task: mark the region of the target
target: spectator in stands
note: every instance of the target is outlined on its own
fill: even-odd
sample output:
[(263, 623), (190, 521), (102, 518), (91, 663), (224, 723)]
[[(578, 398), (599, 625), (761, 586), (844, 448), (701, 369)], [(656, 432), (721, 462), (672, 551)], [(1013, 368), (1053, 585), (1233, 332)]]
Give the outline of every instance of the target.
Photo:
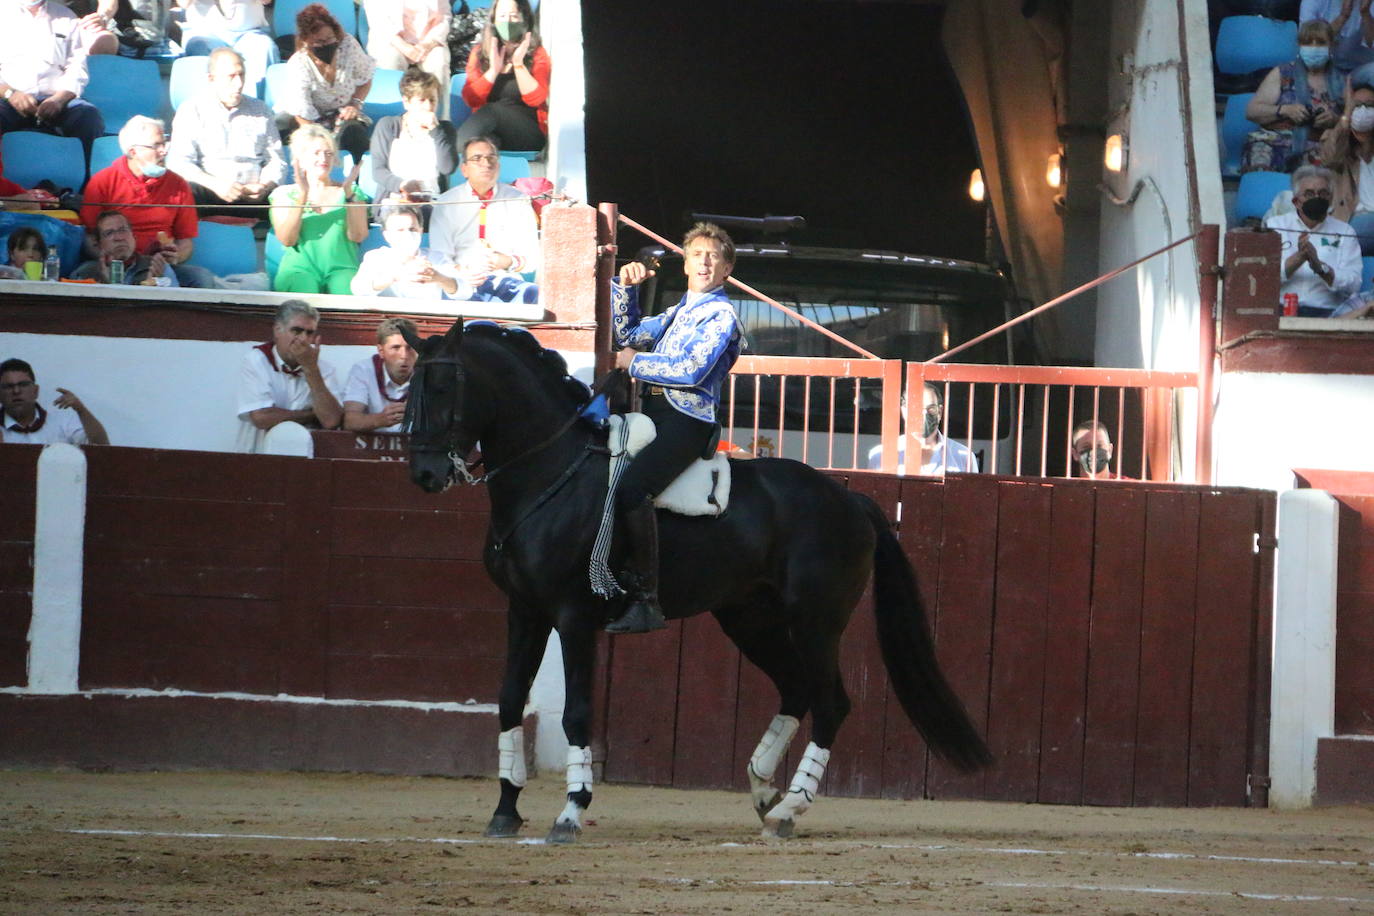
[(377, 352), (357, 362), (352, 368), (346, 383), (343, 401), (343, 428), (357, 432), (401, 432), (409, 385), (417, 357), (417, 352), (407, 344), (402, 332), (417, 333), (414, 323), (405, 318), (388, 318), (379, 325), (377, 333)]
[[(188, 181), (201, 215), (231, 215), (267, 218), (266, 198), (285, 179), (286, 165), (271, 111), (263, 102), (243, 93), (245, 72), (243, 60), (233, 48), (221, 47), (210, 53), (207, 90), (184, 102), (174, 117), (172, 139), (168, 154), (169, 168)], [(261, 203), (261, 207), (244, 206)]]
[(1277, 170), (1288, 171), (1313, 160), (1325, 132), (1336, 125), (1344, 104), (1345, 73), (1331, 66), (1332, 27), (1328, 22), (1318, 19), (1305, 22), (1298, 32), (1299, 57), (1276, 67), (1269, 72), (1246, 107), (1246, 118), (1280, 135), (1271, 152), (1271, 161)]
[(451, 12), (448, 0), (362, 0), (368, 23), (368, 53), (382, 68), (404, 70), (415, 67), (434, 76), (438, 84), (445, 89), (439, 109), (439, 117), (448, 118), (447, 91), (450, 80), (450, 53), (448, 45)]
[(81, 36), (79, 40), (89, 55), (118, 54), (119, 42), (112, 30), (118, 6), (118, 0), (69, 0), (66, 4), (80, 19)]
[[(6, 279), (41, 279), (41, 268), (46, 256), (47, 246), (45, 239), (39, 230), (31, 226), (22, 226), (13, 230), (7, 241), (8, 258), (5, 271), (1, 276)], [(25, 273), (25, 264), (37, 263), (37, 277)]]
[(1073, 457), (1078, 466), (1076, 476), (1102, 480), (1120, 480), (1131, 479), (1110, 470), (1113, 447), (1107, 427), (1101, 421), (1089, 420), (1076, 425), (1071, 436), (1071, 447)]
[(3, 413), (0, 418), (1, 437), (5, 443), (24, 444), (47, 444), (58, 443), (108, 445), (109, 441), (105, 428), (78, 396), (67, 389), (57, 388), (60, 396), (52, 402), (59, 410), (52, 414), (38, 403), (39, 389), (32, 366), (22, 359), (12, 358), (0, 363), (0, 400), (3, 404)]
[(1334, 38), (1332, 45), (1332, 57), (1337, 69), (1349, 72), (1366, 63), (1374, 61), (1374, 15), (1367, 0), (1302, 0), (1298, 20), (1302, 24), (1315, 20), (1325, 21), (1330, 24)]
[(217, 284), (212, 273), (204, 268), (186, 263), (193, 250), (198, 227), (194, 196), (186, 180), (166, 168), (167, 146), (161, 121), (139, 115), (131, 118), (119, 132), (119, 144), (124, 155), (108, 167), (92, 175), (85, 189), (81, 219), (89, 234), (94, 232), (99, 214), (106, 210), (117, 209), (124, 213), (133, 229), (137, 251), (150, 255), (159, 251), (171, 265), (180, 286), (195, 288), (215, 288)]
[(293, 299), (282, 302), (275, 314), (272, 341), (253, 347), (242, 361), (237, 397), (240, 422), (239, 451), (278, 454), (309, 454), (309, 434), (305, 427), (332, 429), (337, 427), (342, 417), (337, 379), (332, 366), (321, 360), (320, 315), (314, 307), (300, 300)]
[(376, 65), (357, 42), (321, 4), (313, 3), (301, 10), (296, 19), (296, 51), (287, 62), (288, 72), (282, 98), (277, 101), (277, 123), (284, 141), (299, 127), (308, 123), (316, 123), (336, 133), (338, 147), (350, 153), (356, 163), (369, 148), (369, 119), (363, 114), (363, 104), (369, 92)]
[(466, 182), (439, 197), (431, 222), (431, 247), (449, 256), (460, 266), (460, 276), (473, 290), (466, 298), (477, 301), (537, 302), (538, 286), (523, 279), (521, 274), (537, 270), (539, 255), (538, 229), (534, 211), (527, 198), (513, 186), (499, 183), (499, 150), (492, 138), (474, 137), (463, 146), (461, 167)]
[(1365, 180), (1365, 176), (1374, 170), (1374, 65), (1361, 68), (1350, 75), (1344, 101), (1344, 113), (1336, 125), (1325, 133), (1319, 154), (1322, 164), (1332, 172), (1331, 190), (1332, 194), (1331, 211), (1338, 220), (1349, 221), (1356, 213), (1374, 212), (1374, 179)]
[(98, 255), (95, 259), (85, 262), (72, 273), (72, 280), (92, 280), (107, 284), (112, 282), (110, 267), (117, 260), (123, 264), (123, 284), (168, 287), (178, 287), (177, 277), (162, 250), (147, 254), (136, 251), (134, 233), (125, 214), (116, 210), (105, 210), (98, 216), (92, 234)]
[(185, 13), (185, 21), (182, 27), (182, 45), (187, 56), (202, 56), (221, 48), (231, 48), (239, 53), (244, 71), (244, 81), (254, 95), (269, 66), (280, 62), (279, 50), (271, 33), (265, 9), (265, 0), (177, 0), (177, 4)]
[(404, 114), (384, 117), (377, 122), (371, 139), (372, 169), (379, 197), (390, 196), (409, 202), (427, 202), (447, 188), (447, 178), (457, 167), (456, 129), (452, 123), (439, 119), (437, 112), (441, 83), (431, 74), (413, 67), (406, 71), (400, 82), (400, 92), (405, 109)]
[(104, 133), (104, 120), (95, 106), (80, 97), (88, 80), (81, 22), (68, 8), (57, 2), (9, 0), (0, 4), (0, 133), (22, 130), (40, 130), (81, 139), (88, 159), (92, 142)]
[[(946, 437), (941, 430), (943, 418), (943, 393), (941, 387), (927, 381), (923, 388), (923, 408), (920, 433), (911, 432), (910, 437), (920, 448), (921, 464), (917, 474), (938, 476), (950, 472), (962, 472), (975, 473), (979, 471), (978, 460), (965, 445)], [(868, 468), (876, 470), (881, 468), (882, 447), (880, 443), (871, 449), (868, 456)], [(906, 474), (906, 435), (898, 443), (898, 474)], [(903, 426), (909, 432), (906, 400), (904, 395), (901, 404)]]
[(368, 208), (348, 205), (369, 200), (354, 181), (358, 165), (344, 187), (330, 176), (338, 157), (333, 134), (320, 125), (307, 124), (292, 134), (293, 164), (296, 184), (280, 186), (270, 194), (272, 231), (285, 248), (273, 285), (278, 291), (348, 295), (359, 264), (358, 244), (368, 237)]
[(1316, 166), (1303, 166), (1293, 173), (1291, 181), (1295, 211), (1269, 217), (1265, 222), (1266, 227), (1280, 232), (1283, 261), (1281, 272), (1281, 294), (1295, 293), (1298, 297), (1299, 316), (1326, 317), (1359, 289), (1362, 275), (1360, 248), (1355, 232), (1349, 224), (1329, 215), (1332, 193), (1332, 174), (1328, 169)]
[(446, 297), (457, 297), (462, 284), (458, 277), (458, 268), (449, 257), (441, 252), (422, 248), (422, 213), (415, 206), (392, 206), (384, 209), (380, 219), (387, 245), (367, 252), (350, 284), (353, 295), (398, 297), (406, 299), (440, 299)]
[(459, 129), (458, 141), (460, 146), (473, 137), (482, 136), (494, 137), (503, 149), (536, 150), (544, 148), (548, 127), (548, 96), (551, 68), (550, 56), (541, 43), (528, 0), (496, 0), (492, 7), (491, 18), (469, 56), (462, 96), (473, 112)]

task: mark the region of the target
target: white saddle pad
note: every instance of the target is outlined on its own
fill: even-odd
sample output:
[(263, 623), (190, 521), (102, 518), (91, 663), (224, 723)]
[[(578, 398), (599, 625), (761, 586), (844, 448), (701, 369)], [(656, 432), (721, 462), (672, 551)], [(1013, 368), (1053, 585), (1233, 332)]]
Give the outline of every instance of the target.
[[(728, 506), (730, 487), (730, 465), (724, 453), (718, 453), (710, 459), (698, 459), (686, 468), (654, 501), (657, 506), (679, 514), (693, 516), (720, 516)], [(610, 419), (611, 462), (628, 461), (656, 437), (656, 429), (652, 420), (643, 414), (631, 413), (623, 416), (614, 414)]]

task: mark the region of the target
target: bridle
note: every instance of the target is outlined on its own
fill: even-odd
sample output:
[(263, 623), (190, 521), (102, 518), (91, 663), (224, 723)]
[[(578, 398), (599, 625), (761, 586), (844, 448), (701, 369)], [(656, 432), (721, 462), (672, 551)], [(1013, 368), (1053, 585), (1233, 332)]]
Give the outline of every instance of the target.
[[(566, 421), (547, 437), (496, 467), (487, 466), (486, 472), (478, 477), (472, 473), (472, 468), (486, 465), (482, 456), (470, 466), (457, 443), (461, 434), (462, 411), (457, 404), (451, 412), (448, 428), (432, 443), (426, 442), (417, 444), (412, 440), (411, 451), (425, 453), (445, 453), (452, 467), (445, 488), (459, 482), (472, 487), (488, 482), (506, 469), (552, 445), (574, 426), (581, 417), (584, 405), (580, 405)], [(536, 501), (535, 508), (560, 488), (591, 452), (608, 450), (589, 444), (579, 457), (540, 500)], [(408, 412), (414, 410), (414, 417), (420, 416), (426, 407), (422, 384), (416, 385), (415, 381), (424, 382), (422, 377), (412, 381)], [(462, 362), (455, 357), (429, 359), (424, 365), (416, 367), (416, 376), (424, 368), (434, 365), (453, 365), (458, 383), (466, 380)], [(618, 377), (618, 370), (612, 370), (593, 387), (589, 400), (593, 400)], [(413, 419), (408, 415), (407, 426), (413, 426)]]

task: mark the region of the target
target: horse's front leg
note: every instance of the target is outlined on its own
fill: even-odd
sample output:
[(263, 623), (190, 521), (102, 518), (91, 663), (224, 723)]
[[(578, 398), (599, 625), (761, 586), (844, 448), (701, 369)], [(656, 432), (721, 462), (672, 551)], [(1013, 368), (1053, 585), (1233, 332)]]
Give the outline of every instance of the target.
[(501, 732), (498, 739), (501, 794), (499, 803), (484, 833), (488, 837), (502, 838), (516, 836), (524, 822), (517, 810), (518, 797), (526, 782), (524, 737), (522, 725), (525, 707), (531, 685), (543, 656), (551, 627), (547, 619), (538, 617), (527, 608), (512, 601), (508, 608), (508, 635), (506, 668), (499, 699), (499, 717)]
[(549, 843), (575, 843), (582, 827), (582, 817), (592, 801), (592, 756), (590, 747), (592, 675), (595, 662), (595, 643), (597, 630), (593, 625), (595, 614), (585, 608), (565, 610), (559, 617), (559, 630), (564, 663), (565, 685), (564, 730), (569, 746), (566, 765), (567, 801), (546, 838)]

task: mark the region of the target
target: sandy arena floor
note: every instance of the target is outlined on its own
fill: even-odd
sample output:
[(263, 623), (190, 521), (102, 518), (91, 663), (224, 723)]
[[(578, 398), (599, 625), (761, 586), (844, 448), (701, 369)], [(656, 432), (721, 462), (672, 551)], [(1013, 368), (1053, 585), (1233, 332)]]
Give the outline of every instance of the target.
[(461, 909), (481, 913), (819, 914), (860, 912), (1157, 914), (1325, 914), (1374, 911), (1374, 808), (1347, 808), (1282, 814), (1261, 810), (1095, 809), (964, 802), (892, 802), (822, 798), (798, 826), (798, 838), (777, 844), (759, 840), (757, 821), (742, 794), (599, 786), (580, 845), (547, 847), (541, 839), (562, 804), (562, 780), (532, 780), (520, 810), (531, 822), (524, 841), (487, 841), (479, 836), (496, 799), (496, 781), (397, 778), (353, 775), (204, 773), (142, 774), (3, 772), (0, 783), (0, 913), (120, 913), (438, 913)]

